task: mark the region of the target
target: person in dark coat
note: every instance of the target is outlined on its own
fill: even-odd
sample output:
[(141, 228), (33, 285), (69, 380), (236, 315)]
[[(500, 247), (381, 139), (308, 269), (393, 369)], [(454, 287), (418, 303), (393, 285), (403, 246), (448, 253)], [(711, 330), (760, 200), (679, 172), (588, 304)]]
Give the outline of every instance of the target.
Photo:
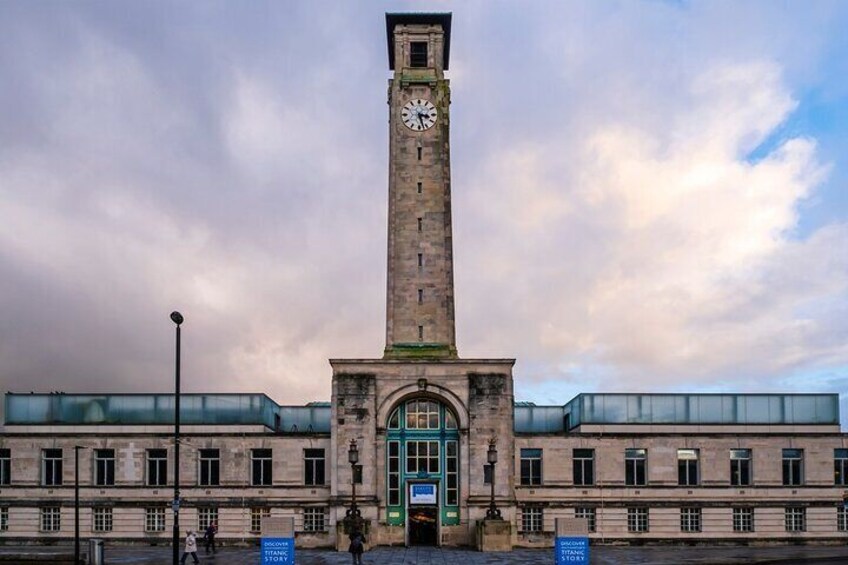
[(364, 546), (367, 541), (362, 532), (357, 528), (352, 531), (349, 535), (350, 542), (349, 551), (353, 557), (353, 565), (362, 565), (362, 555), (364, 551)]
[(205, 553), (209, 555), (210, 545), (213, 553), (216, 553), (215, 537), (217, 530), (217, 525), (215, 522), (211, 522), (205, 531), (204, 537), (205, 539)]

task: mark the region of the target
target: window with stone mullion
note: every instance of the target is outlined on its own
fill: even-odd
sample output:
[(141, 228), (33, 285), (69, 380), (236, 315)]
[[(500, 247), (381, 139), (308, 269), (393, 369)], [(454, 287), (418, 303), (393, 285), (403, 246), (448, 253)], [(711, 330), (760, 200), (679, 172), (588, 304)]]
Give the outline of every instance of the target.
[(0, 485), (10, 485), (11, 481), (11, 450), (8, 448), (0, 449)]
[(42, 484), (45, 486), (61, 486), (63, 483), (63, 453), (62, 449), (46, 449), (42, 451)]
[(580, 486), (589, 486), (594, 484), (594, 449), (573, 449), (573, 484)]
[(272, 484), (272, 449), (253, 449), (251, 452), (251, 482), (252, 486), (268, 486)]
[(305, 484), (319, 486), (325, 484), (325, 454), (324, 449), (305, 449), (304, 454)]
[(167, 453), (166, 449), (149, 449), (147, 452), (147, 482), (148, 486), (163, 486), (167, 485)]
[(834, 484), (840, 486), (848, 486), (848, 449), (834, 449)]
[(97, 449), (95, 452), (95, 485), (100, 486), (111, 486), (115, 484), (115, 449)]
[(542, 481), (542, 449), (521, 449), (520, 454), (520, 484), (526, 486), (541, 485)]
[(782, 469), (783, 473), (783, 484), (787, 486), (799, 486), (803, 484), (803, 450), (799, 449), (783, 449)]
[(200, 449), (199, 477), (199, 485), (204, 486), (218, 486), (220, 483), (220, 453), (218, 449)]

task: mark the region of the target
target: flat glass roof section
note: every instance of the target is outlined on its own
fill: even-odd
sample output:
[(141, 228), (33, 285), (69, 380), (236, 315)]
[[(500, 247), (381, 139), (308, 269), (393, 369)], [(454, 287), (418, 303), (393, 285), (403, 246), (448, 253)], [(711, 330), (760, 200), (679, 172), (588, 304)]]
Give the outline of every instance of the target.
[(839, 394), (641, 394), (585, 393), (579, 395), (563, 406), (529, 406), (518, 402), (514, 407), (514, 430), (520, 433), (548, 433), (569, 430), (581, 425), (610, 425), (614, 424), (653, 425), (839, 425)]
[[(120, 394), (98, 395), (72, 394), (22, 394), (6, 393), (5, 398), (5, 425), (174, 425), (174, 394)], [(330, 406), (281, 406), (263, 394), (188, 394), (180, 394), (181, 425), (261, 425), (285, 433), (318, 432), (330, 433)]]

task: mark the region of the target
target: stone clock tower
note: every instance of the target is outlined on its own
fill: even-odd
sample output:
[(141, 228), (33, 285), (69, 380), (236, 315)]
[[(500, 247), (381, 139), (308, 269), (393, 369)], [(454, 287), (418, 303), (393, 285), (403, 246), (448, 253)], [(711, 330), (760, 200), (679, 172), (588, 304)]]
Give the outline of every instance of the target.
[[(488, 446), (494, 440), (501, 458), (496, 470), (494, 493), (507, 525), (514, 515), (513, 359), (462, 359), (457, 355), (455, 335), (449, 131), (450, 123), (450, 90), (445, 75), (449, 63), (451, 14), (386, 14), (389, 68), (392, 72), (388, 90), (389, 132), (389, 164), (386, 346), (381, 359), (330, 359), (333, 371), (330, 454), (330, 516), (337, 529), (337, 547), (346, 548), (345, 524), (358, 512), (368, 525), (371, 544), (471, 545), (476, 522), (486, 515), (493, 487), (484, 480)], [(351, 507), (355, 485), (357, 512)]]
[(449, 131), (450, 88), (443, 72), (448, 69), (451, 14), (387, 14), (389, 68), (394, 71), (388, 91), (390, 143), (389, 162), (389, 199), (386, 358), (421, 357), (456, 357), (451, 212)]

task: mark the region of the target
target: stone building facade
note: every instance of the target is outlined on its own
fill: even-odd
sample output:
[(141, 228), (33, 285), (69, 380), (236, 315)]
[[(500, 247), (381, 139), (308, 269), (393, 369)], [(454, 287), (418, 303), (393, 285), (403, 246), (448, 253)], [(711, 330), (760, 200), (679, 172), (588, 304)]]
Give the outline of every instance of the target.
[[(475, 525), (484, 517), (492, 496), (505, 521), (513, 525), (512, 543), (517, 546), (551, 546), (556, 518), (585, 518), (596, 542), (845, 541), (848, 518), (842, 499), (848, 485), (848, 447), (839, 427), (838, 395), (583, 394), (560, 406), (539, 406), (515, 401), (511, 359), (463, 359), (458, 355), (455, 337), (449, 135), (450, 91), (446, 75), (450, 51), (450, 14), (387, 14), (390, 143), (387, 318), (384, 356), (373, 359), (332, 359), (332, 399), (303, 406), (281, 406), (263, 394), (183, 394), (180, 474), (182, 478), (181, 525), (201, 531), (214, 520), (224, 541), (256, 541), (263, 517), (294, 517), (299, 547), (334, 546), (337, 528), (350, 506), (355, 481), (358, 506), (371, 525), (371, 543), (473, 545)], [(174, 398), (167, 394), (5, 394), (5, 428), (0, 440), (0, 543), (71, 539), (73, 535), (74, 454), (78, 445), (83, 535), (117, 540), (167, 544), (171, 540)], [(493, 474), (486, 458), (491, 441), (499, 453)], [(347, 462), (352, 439), (360, 456), (354, 466)]]

